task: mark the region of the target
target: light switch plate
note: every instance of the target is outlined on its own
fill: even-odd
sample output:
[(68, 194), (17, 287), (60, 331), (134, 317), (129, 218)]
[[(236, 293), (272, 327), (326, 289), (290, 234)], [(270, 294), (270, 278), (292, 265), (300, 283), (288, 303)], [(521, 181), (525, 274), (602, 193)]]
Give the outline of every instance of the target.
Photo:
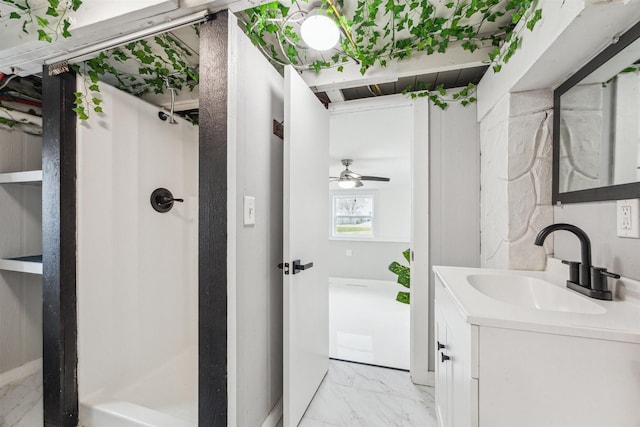
[(634, 238), (640, 238), (640, 199), (632, 199), (628, 200), (617, 200), (617, 234), (619, 237)]
[(255, 225), (256, 221), (255, 202), (255, 197), (249, 196), (244, 196), (244, 225)]

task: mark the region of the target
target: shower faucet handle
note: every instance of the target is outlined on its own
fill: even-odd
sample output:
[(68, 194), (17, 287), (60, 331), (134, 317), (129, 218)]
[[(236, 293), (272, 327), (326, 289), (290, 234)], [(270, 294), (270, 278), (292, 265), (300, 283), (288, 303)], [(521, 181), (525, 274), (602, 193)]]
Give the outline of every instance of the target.
[(174, 202), (178, 202), (183, 203), (184, 201), (184, 199), (165, 196), (166, 197), (162, 197), (160, 201), (160, 204), (168, 204)]
[(165, 213), (171, 210), (175, 202), (183, 203), (185, 199), (178, 198), (174, 198), (171, 192), (165, 188), (158, 188), (153, 191), (150, 198), (150, 202), (154, 210), (161, 213)]

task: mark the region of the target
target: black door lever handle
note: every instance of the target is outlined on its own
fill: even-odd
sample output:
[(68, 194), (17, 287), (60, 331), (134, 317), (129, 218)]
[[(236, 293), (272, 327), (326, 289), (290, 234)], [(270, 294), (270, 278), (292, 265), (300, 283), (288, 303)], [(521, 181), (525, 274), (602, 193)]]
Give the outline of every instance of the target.
[(307, 270), (313, 267), (313, 262), (312, 262), (305, 264), (301, 264), (301, 260), (294, 260), (292, 264), (293, 266), (293, 270), (292, 274), (296, 274), (300, 272), (301, 271)]

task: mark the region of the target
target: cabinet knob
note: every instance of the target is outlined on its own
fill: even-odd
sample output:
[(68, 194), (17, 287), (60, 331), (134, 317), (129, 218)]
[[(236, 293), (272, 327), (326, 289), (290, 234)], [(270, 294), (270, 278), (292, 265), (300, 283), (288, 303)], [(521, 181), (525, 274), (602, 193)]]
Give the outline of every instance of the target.
[(450, 360), (450, 357), (446, 355), (443, 353), (441, 353), (441, 362), (443, 363), (448, 360)]
[(440, 350), (445, 348), (446, 347), (443, 343), (442, 345), (438, 340), (437, 342), (437, 349)]

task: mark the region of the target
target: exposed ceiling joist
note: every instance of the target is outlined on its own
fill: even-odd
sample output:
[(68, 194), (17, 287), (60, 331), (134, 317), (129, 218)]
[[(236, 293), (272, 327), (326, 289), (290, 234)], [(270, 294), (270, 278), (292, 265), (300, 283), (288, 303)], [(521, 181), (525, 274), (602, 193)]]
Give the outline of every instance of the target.
[(372, 84), (396, 82), (399, 78), (481, 66), (487, 65), (489, 52), (495, 48), (491, 46), (482, 47), (473, 52), (464, 49), (459, 45), (452, 44), (445, 54), (437, 53), (429, 55), (422, 53), (415, 54), (412, 58), (400, 61), (390, 61), (385, 68), (377, 67), (368, 70), (365, 75), (361, 75), (359, 65), (354, 63), (345, 63), (343, 72), (339, 72), (336, 68), (326, 69), (319, 73), (312, 71), (303, 71), (302, 76), (308, 85), (318, 91), (330, 91)]

